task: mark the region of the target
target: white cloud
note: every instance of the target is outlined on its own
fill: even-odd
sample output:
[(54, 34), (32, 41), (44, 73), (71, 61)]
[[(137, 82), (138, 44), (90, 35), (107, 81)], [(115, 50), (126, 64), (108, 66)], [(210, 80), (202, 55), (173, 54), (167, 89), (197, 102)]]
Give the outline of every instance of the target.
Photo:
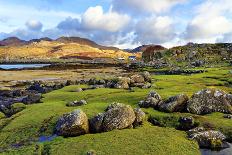
[(195, 13), (196, 11), (196, 16), (190, 21), (186, 29), (185, 35), (185, 39), (196, 42), (215, 42), (226, 34), (232, 32), (232, 21), (229, 16), (228, 18), (227, 14), (231, 13), (232, 9), (232, 5), (231, 0), (207, 0), (196, 8)]
[(170, 17), (166, 16), (160, 16), (158, 17), (152, 17), (146, 18), (138, 22), (135, 29), (136, 29), (135, 31), (137, 36), (136, 40), (137, 42), (141, 42), (143, 44), (155, 43), (158, 44), (167, 42), (173, 39), (174, 39), (175, 35), (174, 29), (174, 25), (173, 21)]
[(70, 16), (74, 18), (80, 18), (80, 15), (75, 13), (65, 11), (47, 10), (38, 10), (37, 8), (20, 5), (4, 3), (5, 2), (0, 1), (0, 18), (4, 18), (7, 19), (7, 24), (0, 24), (0, 27), (1, 31), (5, 32), (9, 32), (8, 33), (12, 31), (12, 29), (17, 29), (22, 28), (22, 27), (25, 23), (27, 21), (30, 19), (35, 19), (44, 23), (44, 25), (43, 25), (45, 29), (52, 28), (58, 23), (62, 20)]
[(187, 0), (113, 0), (114, 9), (129, 12), (127, 11), (131, 10), (135, 12), (141, 12), (158, 13), (166, 12), (167, 11), (174, 6), (178, 4), (184, 3)]
[(43, 25), (40, 21), (34, 20), (30, 20), (25, 23), (25, 24), (29, 30), (36, 31), (41, 31), (41, 30), (43, 26)]
[(91, 30), (105, 30), (111, 32), (115, 32), (120, 30), (128, 24), (130, 20), (130, 17), (127, 15), (120, 14), (116, 12), (112, 11), (112, 9), (105, 13), (103, 12), (103, 8), (100, 6), (95, 6), (97, 7), (92, 7), (88, 8), (86, 12), (84, 13), (82, 17), (82, 21), (83, 27), (84, 27)]

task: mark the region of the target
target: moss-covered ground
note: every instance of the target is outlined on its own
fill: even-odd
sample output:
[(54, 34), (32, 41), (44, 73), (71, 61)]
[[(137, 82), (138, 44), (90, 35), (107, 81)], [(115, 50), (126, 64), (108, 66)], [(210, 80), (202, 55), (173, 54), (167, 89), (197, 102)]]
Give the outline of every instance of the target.
[[(104, 111), (107, 105), (113, 102), (120, 102), (137, 108), (137, 102), (141, 100), (152, 90), (157, 91), (164, 99), (170, 96), (185, 93), (190, 96), (195, 92), (205, 88), (218, 88), (231, 93), (232, 92), (231, 83), (232, 75), (230, 72), (231, 68), (212, 68), (204, 73), (191, 75), (153, 75), (153, 86), (149, 89), (139, 89), (137, 88), (132, 91), (117, 89), (108, 89), (104, 88), (79, 92), (75, 92), (75, 89), (82, 87), (88, 87), (85, 85), (69, 86), (59, 90), (43, 95), (42, 103), (26, 106), (26, 109), (14, 115), (10, 118), (4, 118), (0, 117), (0, 151), (4, 154), (84, 154), (88, 151), (93, 151), (99, 154), (162, 154), (191, 155), (200, 154), (197, 144), (191, 141), (186, 138), (186, 133), (175, 129), (179, 117), (183, 115), (192, 115), (183, 113), (165, 113), (157, 111), (153, 109), (143, 109), (147, 114), (148, 117), (154, 117), (162, 122), (164, 127), (159, 127), (153, 126), (147, 122), (141, 127), (134, 129), (116, 130), (108, 133), (92, 134), (69, 138), (57, 137), (53, 140), (48, 142), (39, 142), (39, 136), (51, 136), (53, 133), (54, 126), (59, 116), (78, 108), (82, 109), (90, 118), (99, 113)], [(227, 135), (232, 135), (232, 120), (224, 119), (222, 113), (215, 113), (202, 116), (193, 115), (199, 123), (205, 126), (209, 125), (220, 130)], [(75, 100), (80, 100), (85, 99), (89, 104), (79, 107), (66, 107), (66, 103)]]

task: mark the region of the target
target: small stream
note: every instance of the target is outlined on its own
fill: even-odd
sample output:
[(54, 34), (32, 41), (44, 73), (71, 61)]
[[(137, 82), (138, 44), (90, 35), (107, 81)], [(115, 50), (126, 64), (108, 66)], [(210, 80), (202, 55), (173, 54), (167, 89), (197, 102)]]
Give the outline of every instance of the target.
[(207, 149), (200, 149), (202, 155), (232, 155), (232, 144), (230, 143), (228, 143), (230, 147), (219, 151), (214, 151)]
[(47, 142), (51, 141), (57, 137), (57, 136), (55, 133), (54, 135), (48, 136), (40, 136), (38, 141), (41, 142)]

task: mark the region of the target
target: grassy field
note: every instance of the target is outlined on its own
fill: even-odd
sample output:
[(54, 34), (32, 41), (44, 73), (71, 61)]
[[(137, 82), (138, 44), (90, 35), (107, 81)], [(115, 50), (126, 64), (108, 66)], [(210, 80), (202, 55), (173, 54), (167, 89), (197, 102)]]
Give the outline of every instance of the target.
[[(86, 152), (92, 150), (98, 154), (162, 154), (191, 155), (200, 154), (198, 147), (196, 143), (187, 139), (185, 132), (175, 130), (179, 116), (192, 114), (178, 113), (172, 113), (172, 114), (160, 112), (153, 109), (143, 109), (147, 114), (148, 117), (154, 117), (162, 121), (164, 128), (153, 126), (147, 122), (141, 127), (135, 129), (117, 130), (111, 132), (98, 134), (89, 134), (78, 137), (68, 138), (57, 137), (53, 141), (41, 143), (37, 140), (41, 136), (51, 136), (53, 133), (54, 126), (59, 116), (74, 109), (81, 108), (90, 118), (102, 111), (112, 102), (119, 102), (136, 107), (138, 102), (143, 99), (148, 94), (150, 90), (155, 90), (164, 98), (182, 93), (186, 93), (189, 97), (195, 92), (205, 88), (218, 88), (232, 93), (231, 82), (232, 75), (229, 72), (232, 68), (210, 68), (206, 73), (191, 75), (153, 75), (153, 85), (151, 89), (137, 89), (133, 92), (126, 90), (100, 88), (102, 89), (90, 90), (78, 93), (74, 90), (80, 87), (88, 87), (84, 85), (74, 86), (69, 86), (59, 90), (43, 95), (43, 103), (27, 106), (25, 110), (16, 114), (10, 118), (0, 118), (0, 151), (4, 151), (4, 154), (86, 154)], [(223, 119), (221, 112), (203, 116), (192, 115), (201, 125), (210, 125), (220, 130), (227, 135), (232, 135), (232, 120)], [(75, 100), (85, 99), (89, 104), (79, 107), (65, 107), (66, 103)]]

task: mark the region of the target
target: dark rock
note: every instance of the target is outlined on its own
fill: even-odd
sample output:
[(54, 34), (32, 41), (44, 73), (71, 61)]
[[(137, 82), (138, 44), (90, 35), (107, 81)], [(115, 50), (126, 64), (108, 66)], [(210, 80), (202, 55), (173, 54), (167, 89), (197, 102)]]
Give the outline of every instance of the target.
[(81, 110), (76, 110), (70, 113), (66, 114), (65, 114), (61, 117), (59, 119), (56, 125), (55, 130), (57, 135), (68, 137), (75, 136), (77, 136), (85, 134), (89, 132), (89, 126), (88, 119), (85, 113)]
[(188, 100), (188, 96), (184, 94), (182, 94), (175, 96), (171, 97), (162, 103), (160, 104), (159, 109), (166, 112), (181, 112), (186, 111), (187, 104)]
[(188, 103), (187, 108), (190, 113), (197, 114), (208, 114), (213, 112), (232, 113), (232, 100), (230, 100), (230, 94), (226, 94), (226, 93), (220, 90), (210, 89), (205, 89), (207, 90), (203, 90), (196, 93), (192, 96)]
[(196, 125), (193, 117), (189, 116), (191, 117), (180, 117), (178, 121), (179, 122), (179, 126), (178, 129), (186, 131), (192, 129), (196, 127)]
[(24, 98), (23, 98), (22, 102), (25, 104), (28, 104), (39, 103), (42, 97), (42, 95), (40, 94), (36, 94), (32, 93), (28, 95)]
[(139, 107), (143, 108), (147, 108), (151, 107), (154, 108), (158, 107), (162, 99), (160, 95), (156, 92), (155, 91), (151, 91), (147, 97), (146, 96), (145, 100), (139, 102)]
[(103, 131), (102, 127), (102, 123), (104, 118), (104, 113), (99, 113), (98, 115), (89, 120), (90, 130), (91, 133), (99, 133)]
[(162, 126), (160, 122), (155, 118), (151, 117), (149, 117), (148, 121), (154, 125), (155, 126)]
[(222, 116), (227, 119), (232, 119), (232, 115), (230, 114)]
[(9, 106), (8, 106), (1, 105), (0, 109), (2, 113), (3, 112), (4, 113), (6, 117), (10, 117), (15, 114), (25, 109), (27, 107), (22, 103), (15, 103)]

